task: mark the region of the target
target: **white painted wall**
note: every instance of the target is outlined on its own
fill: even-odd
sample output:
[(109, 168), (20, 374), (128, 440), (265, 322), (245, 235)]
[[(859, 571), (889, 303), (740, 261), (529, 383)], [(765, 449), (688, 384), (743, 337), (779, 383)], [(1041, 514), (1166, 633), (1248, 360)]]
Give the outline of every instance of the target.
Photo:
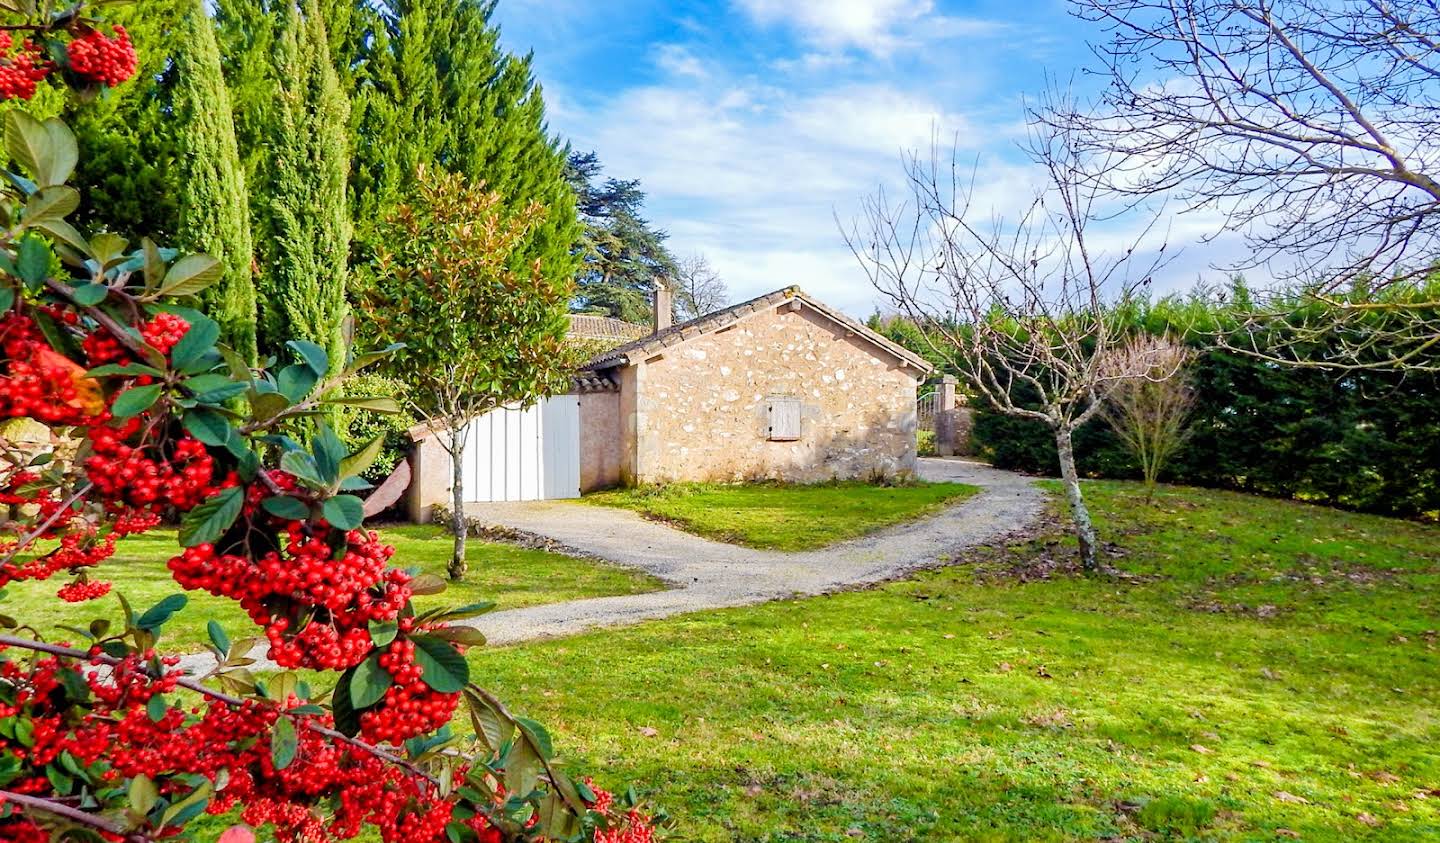
[(480, 417), (471, 423), (463, 463), (466, 502), (523, 501), (580, 497), (579, 400), (575, 394), (549, 397), (528, 408), (504, 407)]

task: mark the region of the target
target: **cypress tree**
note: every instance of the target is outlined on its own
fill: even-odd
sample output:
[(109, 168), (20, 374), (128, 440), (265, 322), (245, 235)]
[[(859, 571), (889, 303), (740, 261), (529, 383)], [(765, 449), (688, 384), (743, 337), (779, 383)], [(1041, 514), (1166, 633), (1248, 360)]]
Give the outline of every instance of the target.
[(345, 296), (350, 232), (347, 181), (350, 164), (347, 133), (348, 103), (331, 60), (323, 17), (315, 0), (304, 0), (288, 9), (275, 54), (276, 95), (270, 146), (268, 235), (272, 244), (262, 286), (262, 350), (278, 354), (287, 339), (306, 339), (325, 347), (336, 367), (343, 361), (343, 324), (348, 314)]
[(573, 194), (566, 182), (567, 149), (549, 132), (545, 123), (542, 91), (534, 79), (531, 57), (510, 55), (500, 48), (498, 29), (491, 24), (494, 0), (386, 0), (366, 8), (373, 21), (358, 60), (355, 82), (355, 166), (352, 176), (352, 214), (362, 248), (373, 239), (375, 229), (410, 192), (417, 164), (448, 170), (482, 182), (503, 196), (512, 211), (538, 200), (547, 207), (547, 216), (513, 257), (518, 267), (538, 260), (548, 277), (573, 277), (579, 263), (574, 249), (580, 237)]
[(208, 313), (219, 322), (228, 342), (246, 360), (256, 359), (256, 304), (252, 270), (253, 253), (246, 182), (239, 157), (229, 97), (223, 77), (213, 26), (202, 0), (187, 0), (173, 62), (174, 83), (172, 105), (177, 147), (178, 203), (177, 246), (210, 254), (225, 265), (225, 278), (204, 293)]

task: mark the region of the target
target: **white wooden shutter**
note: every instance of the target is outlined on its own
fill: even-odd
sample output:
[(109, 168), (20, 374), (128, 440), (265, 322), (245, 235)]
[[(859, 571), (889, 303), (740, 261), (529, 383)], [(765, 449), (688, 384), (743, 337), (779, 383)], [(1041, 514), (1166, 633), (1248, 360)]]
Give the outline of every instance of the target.
[(769, 401), (769, 429), (768, 440), (773, 441), (794, 441), (801, 439), (801, 403), (798, 398), (788, 397), (771, 397)]

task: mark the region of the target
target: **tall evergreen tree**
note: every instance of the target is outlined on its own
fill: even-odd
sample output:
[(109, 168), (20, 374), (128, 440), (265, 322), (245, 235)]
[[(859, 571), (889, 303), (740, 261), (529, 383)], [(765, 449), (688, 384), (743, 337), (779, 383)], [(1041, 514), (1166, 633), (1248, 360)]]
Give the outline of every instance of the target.
[(411, 191), (417, 165), (438, 167), (487, 184), (515, 211), (537, 201), (547, 208), (547, 218), (532, 230), (513, 258), (518, 268), (538, 259), (548, 277), (573, 277), (578, 261), (573, 249), (580, 236), (571, 192), (565, 180), (566, 148), (547, 131), (542, 93), (533, 76), (531, 57), (508, 54), (500, 47), (498, 29), (490, 23), (495, 0), (379, 0), (365, 4), (364, 14), (371, 17), (355, 75), (355, 163), (352, 201), (357, 239), (368, 252), (378, 226)]
[(220, 57), (212, 22), (202, 0), (189, 0), (180, 22), (172, 71), (174, 78), (171, 109), (176, 134), (178, 190), (177, 246), (210, 254), (225, 266), (225, 278), (204, 293), (208, 313), (219, 322), (227, 340), (242, 357), (253, 361), (256, 356), (256, 301), (252, 270), (253, 255), (247, 186), (238, 152), (229, 96), (221, 71)]
[(347, 180), (350, 162), (347, 133), (348, 103), (331, 61), (324, 20), (316, 0), (301, 0), (286, 10), (284, 27), (275, 51), (275, 71), (278, 82), (270, 147), (268, 193), (270, 214), (267, 234), (272, 244), (263, 273), (261, 348), (277, 353), (286, 339), (306, 339), (326, 348), (334, 365), (343, 359), (343, 323), (347, 317), (346, 284), (351, 227), (347, 199)]
[(603, 168), (594, 152), (573, 154), (568, 158), (567, 177), (576, 196), (579, 215), (584, 228), (580, 249), (581, 262), (575, 306), (581, 311), (602, 314), (637, 323), (649, 322), (653, 313), (652, 294), (656, 281), (667, 280), (673, 284), (679, 273), (677, 262), (666, 245), (668, 233), (654, 227), (643, 215), (645, 195), (637, 180), (602, 179)]

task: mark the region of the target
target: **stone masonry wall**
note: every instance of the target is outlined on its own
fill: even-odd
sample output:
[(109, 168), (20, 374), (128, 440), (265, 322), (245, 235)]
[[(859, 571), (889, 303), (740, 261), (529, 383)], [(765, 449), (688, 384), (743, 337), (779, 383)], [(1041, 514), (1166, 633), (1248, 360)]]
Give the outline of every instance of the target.
[[(626, 436), (624, 481), (638, 483), (685, 481), (727, 482), (760, 479), (803, 482), (911, 474), (915, 468), (917, 371), (807, 308), (792, 309), (789, 302), (777, 310), (754, 315), (726, 329), (666, 349), (663, 356), (622, 371), (621, 427)], [(801, 435), (797, 441), (768, 441), (768, 405), (773, 397), (797, 398), (801, 403)]]

